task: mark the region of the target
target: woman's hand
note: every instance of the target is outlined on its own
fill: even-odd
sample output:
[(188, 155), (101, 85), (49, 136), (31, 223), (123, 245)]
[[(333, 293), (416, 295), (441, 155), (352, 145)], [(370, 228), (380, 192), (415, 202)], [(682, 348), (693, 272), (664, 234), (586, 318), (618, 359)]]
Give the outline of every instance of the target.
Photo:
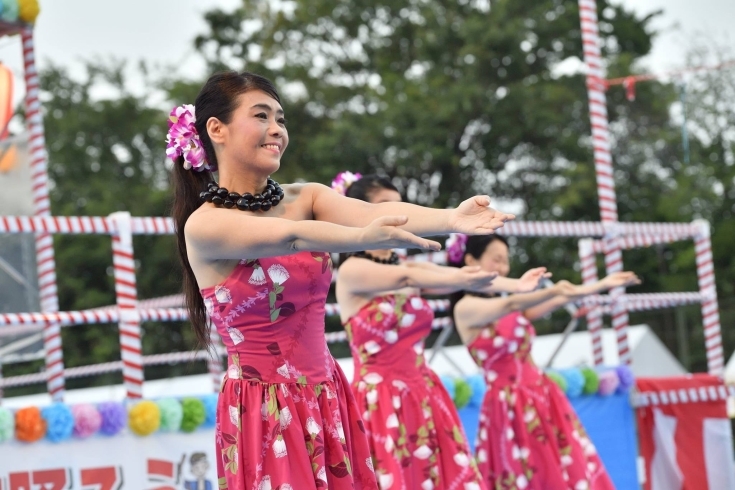
[(498, 275), (496, 272), (486, 272), (479, 266), (466, 266), (456, 270), (457, 277), (456, 275), (457, 284), (463, 287), (463, 289), (470, 291), (481, 292), (485, 290), (493, 281)]
[(588, 293), (583, 286), (573, 284), (568, 281), (564, 280), (559, 280), (551, 289), (559, 296), (563, 296), (571, 300), (587, 295)]
[(480, 235), (491, 234), (497, 229), (503, 226), (505, 222), (515, 219), (515, 215), (503, 213), (494, 209), (489, 207), (491, 199), (487, 196), (476, 196), (462, 202), (456, 209), (452, 210), (449, 219), (449, 225), (452, 230), (457, 233), (462, 233), (470, 235)]
[(525, 272), (518, 280), (516, 293), (522, 293), (534, 291), (540, 286), (543, 279), (549, 278), (553, 275), (544, 267), (540, 267), (532, 269)]
[(618, 287), (626, 287), (641, 284), (641, 281), (634, 272), (624, 271), (610, 274), (601, 280), (600, 279), (600, 284), (604, 291)]
[(375, 219), (367, 226), (361, 229), (360, 243), (367, 249), (417, 248), (425, 250), (436, 251), (441, 249), (441, 245), (437, 242), (419, 237), (398, 227), (405, 225), (409, 219), (405, 216), (386, 216)]

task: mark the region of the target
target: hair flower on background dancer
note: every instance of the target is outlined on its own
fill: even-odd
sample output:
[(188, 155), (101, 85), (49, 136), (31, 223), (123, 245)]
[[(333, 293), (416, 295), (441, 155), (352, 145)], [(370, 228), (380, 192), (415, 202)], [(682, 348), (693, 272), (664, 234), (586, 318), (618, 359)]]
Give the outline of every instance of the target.
[(362, 178), (362, 174), (358, 173), (353, 173), (349, 171), (343, 171), (336, 176), (333, 180), (331, 186), (332, 189), (342, 195), (347, 195), (348, 190), (351, 185)]
[[(183, 106), (172, 111), (166, 153), (175, 159), (173, 212), (178, 248), (184, 273), (183, 284), (191, 323), (201, 344), (209, 343), (208, 322), (216, 327), (228, 351), (229, 364), (218, 399), (216, 429), (217, 470), (220, 489), (287, 488), (377, 489), (377, 485), (360, 411), (342, 373), (329, 352), (324, 335), (324, 308), (331, 281), (331, 253), (400, 247), (438, 250), (440, 244), (419, 237), (457, 232), (489, 234), (513, 217), (491, 209), (488, 196), (473, 197), (452, 210), (438, 210), (402, 203), (371, 204), (347, 198), (320, 184), (308, 183), (279, 186), (270, 176), (278, 170), (289, 139), (279, 95), (270, 81), (252, 73), (223, 72), (212, 75), (200, 91), (193, 107)], [(218, 170), (218, 182), (214, 183), (213, 169)]]

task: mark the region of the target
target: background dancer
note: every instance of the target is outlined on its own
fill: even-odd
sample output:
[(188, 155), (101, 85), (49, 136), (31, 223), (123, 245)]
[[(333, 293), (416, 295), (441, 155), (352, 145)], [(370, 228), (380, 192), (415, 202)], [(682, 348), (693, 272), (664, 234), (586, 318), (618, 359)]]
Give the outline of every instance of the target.
[[(453, 315), (460, 336), (478, 365), (483, 369), (488, 387), (482, 405), (476, 450), (477, 464), (485, 482), (491, 489), (578, 490), (606, 490), (614, 487), (594, 447), (563, 392), (534, 363), (530, 354), (535, 331), (530, 321), (581, 297), (618, 287), (640, 284), (638, 277), (632, 272), (620, 272), (608, 276), (594, 284), (579, 286), (561, 280), (552, 287), (529, 293), (494, 298), (470, 292), (456, 294), (453, 298)], [(478, 265), (484, 270), (505, 276), (509, 274), (508, 245), (504, 238), (496, 235), (485, 237), (468, 237), (460, 235), (453, 237), (446, 250), (454, 257), (463, 257), (457, 266)]]
[[(483, 488), (453, 402), (438, 377), (427, 365), (424, 358), (424, 341), (430, 333), (434, 315), (430, 305), (419, 295), (423, 291), (439, 295), (464, 289), (492, 291), (497, 273), (484, 271), (478, 266), (457, 268), (426, 264), (402, 263), (391, 249), (381, 249), (342, 255), (336, 287), (336, 294), (342, 320), (348, 333), (356, 371), (352, 385), (367, 432), (380, 489), (410, 489), (441, 488), (474, 489)], [(361, 176), (343, 172), (332, 185), (350, 197), (373, 203), (401, 202), (401, 195), (389, 180), (375, 175)], [(518, 291), (535, 289), (545, 273), (544, 267), (527, 273), (522, 280), (500, 280)]]

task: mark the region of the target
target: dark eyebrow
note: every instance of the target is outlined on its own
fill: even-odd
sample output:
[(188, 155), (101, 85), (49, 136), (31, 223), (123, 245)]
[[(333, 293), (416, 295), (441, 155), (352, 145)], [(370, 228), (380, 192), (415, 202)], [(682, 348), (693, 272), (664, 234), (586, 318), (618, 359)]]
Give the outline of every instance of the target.
[[(256, 104), (251, 107), (252, 108), (257, 108), (268, 111), (270, 112), (272, 109), (269, 105), (260, 103), (262, 104)], [(284, 114), (284, 112), (282, 109), (278, 109), (275, 114)]]

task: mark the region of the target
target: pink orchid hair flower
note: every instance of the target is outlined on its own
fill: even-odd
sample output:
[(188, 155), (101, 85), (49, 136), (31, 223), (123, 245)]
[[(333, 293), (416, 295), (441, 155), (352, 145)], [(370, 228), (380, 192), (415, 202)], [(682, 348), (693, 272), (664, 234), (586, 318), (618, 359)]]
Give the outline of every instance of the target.
[(353, 173), (349, 171), (343, 171), (336, 176), (332, 182), (331, 188), (340, 194), (345, 195), (350, 186), (362, 178), (362, 174), (358, 173)]
[(168, 123), (169, 129), (166, 138), (166, 155), (174, 161), (180, 157), (183, 157), (183, 165), (186, 170), (194, 169), (195, 171), (214, 170), (207, 162), (205, 152), (195, 126), (196, 119), (194, 106), (189, 104), (185, 104), (172, 109), (168, 119)]
[(460, 233), (451, 233), (446, 242), (446, 249), (449, 262), (456, 264), (461, 264), (466, 251), (466, 244), (468, 239), (467, 235)]

